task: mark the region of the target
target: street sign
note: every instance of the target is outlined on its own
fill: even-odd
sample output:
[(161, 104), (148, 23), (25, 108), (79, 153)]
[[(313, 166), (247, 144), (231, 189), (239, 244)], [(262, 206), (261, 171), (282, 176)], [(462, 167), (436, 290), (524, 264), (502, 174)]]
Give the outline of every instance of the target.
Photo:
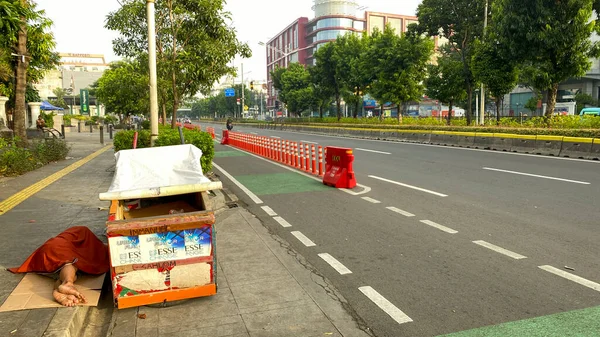
[(241, 99), (239, 98), (237, 98), (237, 105), (241, 105)]
[(235, 89), (233, 88), (228, 88), (224, 90), (225, 96), (226, 97), (234, 97), (235, 95)]
[(81, 115), (88, 115), (90, 114), (89, 101), (89, 94), (88, 90), (84, 89), (80, 89), (80, 101), (81, 111)]

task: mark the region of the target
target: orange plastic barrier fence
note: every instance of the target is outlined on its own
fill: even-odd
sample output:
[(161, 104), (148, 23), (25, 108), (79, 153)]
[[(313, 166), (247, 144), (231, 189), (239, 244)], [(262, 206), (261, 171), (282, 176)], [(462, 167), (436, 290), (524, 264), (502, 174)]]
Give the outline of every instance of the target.
[(317, 176), (323, 177), (325, 173), (323, 169), (324, 163), (323, 148), (320, 146), (310, 145), (305, 143), (279, 139), (268, 137), (223, 130), (223, 134), (221, 144), (229, 145), (255, 154), (262, 157), (269, 159)]

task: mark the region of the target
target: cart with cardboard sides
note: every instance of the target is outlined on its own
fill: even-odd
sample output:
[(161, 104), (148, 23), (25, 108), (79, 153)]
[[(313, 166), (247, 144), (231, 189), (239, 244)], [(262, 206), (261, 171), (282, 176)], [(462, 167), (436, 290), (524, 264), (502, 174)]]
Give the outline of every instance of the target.
[[(179, 145), (168, 147), (119, 151), (116, 155), (117, 161), (113, 182), (108, 192), (100, 194), (100, 200), (111, 200), (106, 230), (108, 238), (111, 264), (110, 269), (115, 306), (119, 309), (213, 295), (217, 292), (216, 274), (217, 270), (215, 216), (209, 208), (208, 191), (222, 188), (221, 181), (211, 181), (202, 175), (199, 163), (201, 151), (191, 145)], [(160, 163), (155, 162), (160, 157)]]

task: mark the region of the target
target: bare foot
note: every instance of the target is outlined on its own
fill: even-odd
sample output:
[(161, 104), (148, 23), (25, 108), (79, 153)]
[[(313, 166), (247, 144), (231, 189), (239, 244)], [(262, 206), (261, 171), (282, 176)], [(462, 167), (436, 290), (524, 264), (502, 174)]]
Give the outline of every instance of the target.
[(79, 304), (80, 303), (76, 296), (72, 295), (67, 295), (62, 293), (55, 289), (53, 292), (53, 296), (56, 301), (60, 304), (67, 307), (72, 307)]
[(58, 292), (59, 292), (65, 295), (71, 295), (75, 297), (78, 301), (79, 304), (79, 302), (83, 303), (86, 303), (86, 300), (84, 296), (74, 287), (73, 283), (69, 282), (65, 282), (58, 286)]

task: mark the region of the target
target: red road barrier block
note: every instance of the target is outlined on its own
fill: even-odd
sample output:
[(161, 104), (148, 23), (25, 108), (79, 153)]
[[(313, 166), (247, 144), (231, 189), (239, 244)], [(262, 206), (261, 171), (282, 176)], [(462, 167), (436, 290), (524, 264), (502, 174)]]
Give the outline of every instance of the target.
[(347, 188), (349, 189), (355, 187), (357, 183), (356, 180), (352, 165), (354, 158), (352, 149), (336, 147), (326, 147), (325, 172), (323, 179), (323, 184), (339, 188)]
[(229, 131), (227, 130), (221, 130), (223, 131), (222, 134), (221, 144), (224, 145), (229, 145)]

